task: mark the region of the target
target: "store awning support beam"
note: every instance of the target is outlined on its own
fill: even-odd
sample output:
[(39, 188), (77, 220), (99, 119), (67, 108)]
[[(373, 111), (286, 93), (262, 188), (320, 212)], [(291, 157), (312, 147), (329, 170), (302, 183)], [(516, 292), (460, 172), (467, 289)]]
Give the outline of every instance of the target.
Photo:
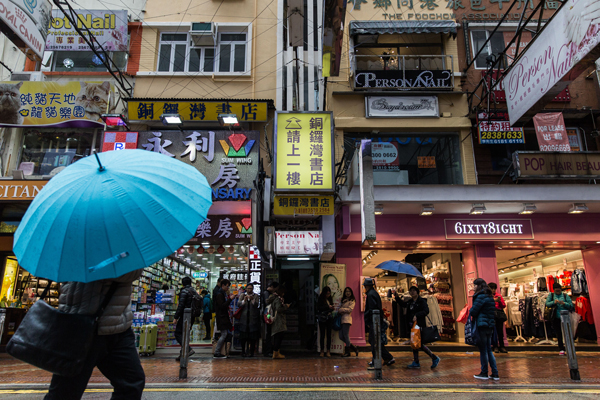
[(108, 53), (97, 40), (89, 28), (82, 24), (83, 28), (79, 28), (78, 23), (79, 18), (76, 12), (66, 0), (53, 0), (53, 2), (63, 13), (80, 36), (90, 48), (93, 53), (101, 60), (103, 65), (107, 68), (108, 72), (113, 76), (121, 90), (127, 94), (127, 97), (133, 97), (133, 87), (129, 81), (125, 78), (123, 73), (114, 62)]

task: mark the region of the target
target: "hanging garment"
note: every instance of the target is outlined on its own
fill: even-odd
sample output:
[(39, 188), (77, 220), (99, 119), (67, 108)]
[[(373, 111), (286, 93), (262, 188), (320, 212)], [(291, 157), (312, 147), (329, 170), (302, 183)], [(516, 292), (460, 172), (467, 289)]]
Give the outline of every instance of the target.
[(550, 275), (548, 275), (546, 279), (547, 279), (547, 286), (549, 291), (553, 293), (554, 291), (553, 286), (555, 282), (556, 281), (554, 276)]
[(539, 277), (537, 280), (537, 288), (538, 292), (547, 292), (548, 290), (548, 288), (546, 284), (546, 279), (543, 277)]
[(439, 304), (436, 298), (432, 296), (423, 296), (426, 298), (429, 309), (429, 317), (426, 322), (427, 326), (436, 326), (440, 332), (443, 327), (443, 319)]
[(576, 299), (575, 305), (575, 309), (576, 313), (580, 315), (583, 321), (587, 322), (592, 325), (594, 324), (594, 320), (591, 307), (590, 300), (585, 297), (581, 296)]
[(578, 326), (581, 320), (581, 316), (578, 313), (572, 312), (571, 311), (570, 316), (572, 332), (573, 338), (574, 336), (575, 339)]
[(587, 279), (584, 269), (577, 269), (573, 272), (571, 285), (572, 287), (572, 293), (577, 294), (588, 293)]
[(522, 326), (523, 322), (522, 315), (519, 308), (519, 301), (516, 299), (507, 301), (507, 318), (508, 316), (507, 326), (513, 327), (518, 326)]

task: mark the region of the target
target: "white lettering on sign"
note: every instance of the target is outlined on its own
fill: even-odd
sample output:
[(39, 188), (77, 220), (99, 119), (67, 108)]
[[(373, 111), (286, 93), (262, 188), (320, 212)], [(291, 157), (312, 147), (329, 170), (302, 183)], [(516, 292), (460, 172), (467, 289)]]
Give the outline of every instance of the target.
[(504, 220), (500, 219), (496, 220), (466, 220), (450, 219), (445, 221), (446, 233), (447, 239), (496, 239), (505, 239), (509, 238), (526, 239), (528, 238), (533, 239), (533, 230), (531, 220)]
[(487, 234), (491, 235), (500, 234), (523, 234), (523, 224), (499, 224), (492, 222), (487, 223), (489, 224), (464, 224), (460, 222), (457, 222), (454, 227), (454, 232), (459, 235), (466, 234)]
[(300, 231), (296, 232), (292, 231), (280, 231), (276, 233), (276, 252), (280, 255), (320, 255), (323, 249), (321, 231)]

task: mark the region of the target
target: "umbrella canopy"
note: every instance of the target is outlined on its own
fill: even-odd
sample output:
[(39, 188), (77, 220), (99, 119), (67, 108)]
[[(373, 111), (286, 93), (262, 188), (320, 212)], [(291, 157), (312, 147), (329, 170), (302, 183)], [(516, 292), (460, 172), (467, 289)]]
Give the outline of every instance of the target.
[(14, 236), (14, 251), (20, 264), (33, 275), (59, 282), (71, 281), (86, 282), (117, 277), (137, 269), (143, 268), (172, 253), (190, 239), (204, 220), (212, 203), (212, 192), (206, 178), (192, 166), (157, 153), (141, 150), (109, 151), (82, 159), (64, 169), (47, 183), (28, 208)]
[(398, 273), (405, 274), (411, 276), (423, 278), (422, 274), (417, 268), (410, 264), (400, 261), (393, 260), (389, 260), (379, 264), (376, 268), (384, 270), (392, 271)]

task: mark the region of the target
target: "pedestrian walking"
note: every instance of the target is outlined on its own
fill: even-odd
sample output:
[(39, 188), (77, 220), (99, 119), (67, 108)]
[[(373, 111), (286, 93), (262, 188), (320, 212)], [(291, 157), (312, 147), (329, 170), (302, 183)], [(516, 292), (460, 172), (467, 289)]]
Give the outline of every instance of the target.
[(205, 288), (201, 293), (203, 297), (203, 320), (205, 327), (205, 332), (206, 330), (205, 336), (202, 340), (211, 340), (211, 331), (212, 309), (212, 300), (210, 295)]
[(232, 328), (232, 324), (229, 315), (229, 305), (235, 296), (229, 294), (229, 290), (231, 283), (228, 279), (222, 279), (220, 282), (220, 288), (216, 296), (215, 301), (216, 324), (220, 334), (219, 338), (217, 342), (215, 352), (212, 358), (227, 358), (227, 355), (221, 353), (221, 351), (227, 340), (227, 336)]
[(553, 292), (548, 295), (545, 307), (555, 307), (555, 309), (551, 322), (553, 329), (558, 341), (559, 355), (566, 355), (565, 351), (560, 313), (563, 310), (573, 311), (573, 304), (570, 296), (563, 292), (560, 283), (553, 283)]
[[(369, 333), (369, 342), (371, 346), (373, 360), (369, 363), (369, 367), (373, 369), (376, 350), (375, 348), (376, 344), (376, 335), (380, 335), (385, 334), (383, 312), (381, 299), (374, 287), (375, 284), (372, 278), (365, 278), (363, 285), (366, 291), (366, 301), (364, 319), (366, 328)], [(395, 359), (394, 358), (385, 347), (384, 343), (381, 343), (381, 353), (383, 361), (383, 365), (391, 365), (395, 363)], [(376, 331), (373, 325), (373, 311), (378, 309), (380, 317), (380, 330)]]
[[(272, 324), (265, 324), (265, 339), (263, 343), (263, 355), (266, 357), (273, 357), (272, 330)], [(276, 292), (277, 288), (279, 287), (279, 283), (274, 281), (269, 284), (267, 288), (263, 291), (262, 298), (262, 305), (263, 309), (261, 311), (264, 315), (264, 309), (266, 308), (268, 299), (272, 294)]]
[(496, 310), (495, 320), (495, 324), (496, 338), (492, 342), (492, 346), (495, 353), (508, 353), (505, 347), (504, 340), (504, 326), (506, 314), (503, 310), (506, 308), (506, 304), (502, 296), (497, 291), (497, 284), (491, 281), (488, 285), (492, 292), (494, 298)]
[[(320, 357), (325, 357), (323, 356), (331, 357), (330, 350), (331, 350), (332, 332), (333, 319), (332, 318), (332, 313), (334, 309), (333, 303), (332, 292), (329, 286), (324, 286), (322, 291), (317, 301), (318, 323), (320, 335)], [(325, 350), (325, 339), (327, 336), (327, 342), (326, 353)]]
[(131, 328), (132, 320), (131, 302), (132, 282), (140, 278), (142, 270), (137, 270), (117, 278), (86, 283), (76, 282), (66, 282), (61, 285), (58, 310), (64, 313), (93, 315), (98, 311), (111, 290), (113, 293), (97, 323), (98, 328), (83, 368), (79, 374), (73, 377), (53, 375), (45, 400), (81, 400), (95, 366), (108, 379), (114, 388), (112, 399), (141, 399), (145, 383), (145, 375), (135, 345), (135, 337)]
[(345, 350), (342, 357), (349, 357), (351, 351), (354, 351), (358, 357), (358, 349), (350, 342), (349, 331), (352, 324), (352, 313), (356, 303), (356, 300), (352, 290), (350, 287), (346, 287), (342, 298), (341, 305), (337, 312), (341, 315), (341, 328), (339, 332), (339, 337), (345, 344)]
[[(480, 355), (481, 370), (479, 374), (473, 376), (474, 378), (486, 380), (489, 379), (500, 380), (495, 358), (491, 345), (492, 337), (495, 326), (495, 313), (496, 307), (492, 291), (487, 284), (485, 280), (478, 278), (473, 283), (475, 286), (475, 293), (473, 297), (473, 304), (470, 312), (470, 316), (477, 327), (479, 338), (477, 345), (479, 349)], [(492, 375), (488, 377), (488, 363), (492, 370)]]
[(260, 335), (260, 320), (259, 299), (258, 295), (253, 292), (254, 288), (254, 284), (250, 283), (246, 285), (246, 292), (239, 297), (238, 308), (242, 309), (238, 325), (242, 350), (242, 357), (254, 357), (256, 345)]
[[(180, 292), (178, 305), (175, 313), (173, 322), (176, 326), (175, 333), (175, 338), (181, 347), (183, 344), (183, 326), (184, 322), (183, 317), (185, 308), (191, 308), (192, 306), (193, 296), (197, 295), (197, 293), (191, 286), (192, 281), (190, 277), (184, 277), (182, 280), (183, 287)], [(190, 356), (196, 353), (190, 346), (188, 355)], [(175, 360), (179, 362), (184, 349), (181, 349), (180, 354)], [(191, 329), (195, 319), (192, 317), (189, 329)]]
[(267, 305), (272, 304), (272, 312), (274, 313), (275, 317), (271, 328), (273, 344), (273, 359), (283, 359), (286, 357), (281, 354), (281, 346), (283, 335), (287, 329), (287, 325), (286, 312), (289, 308), (289, 304), (285, 304), (284, 299), (286, 290), (283, 285), (279, 285), (276, 291), (271, 295), (267, 301)]
[[(409, 293), (411, 297), (406, 303), (400, 299), (399, 303), (402, 307), (407, 309), (407, 320), (411, 323), (416, 322), (418, 326), (422, 329), (426, 326), (426, 318), (429, 314), (429, 308), (426, 300), (420, 296), (420, 291), (415, 285), (409, 288)], [(419, 350), (423, 351), (426, 354), (432, 359), (431, 369), (435, 369), (438, 365), (441, 359), (430, 351), (431, 350), (421, 342), (421, 346), (420, 349), (413, 349), (413, 362), (407, 367), (410, 369), (416, 369), (420, 368), (419, 355)]]

